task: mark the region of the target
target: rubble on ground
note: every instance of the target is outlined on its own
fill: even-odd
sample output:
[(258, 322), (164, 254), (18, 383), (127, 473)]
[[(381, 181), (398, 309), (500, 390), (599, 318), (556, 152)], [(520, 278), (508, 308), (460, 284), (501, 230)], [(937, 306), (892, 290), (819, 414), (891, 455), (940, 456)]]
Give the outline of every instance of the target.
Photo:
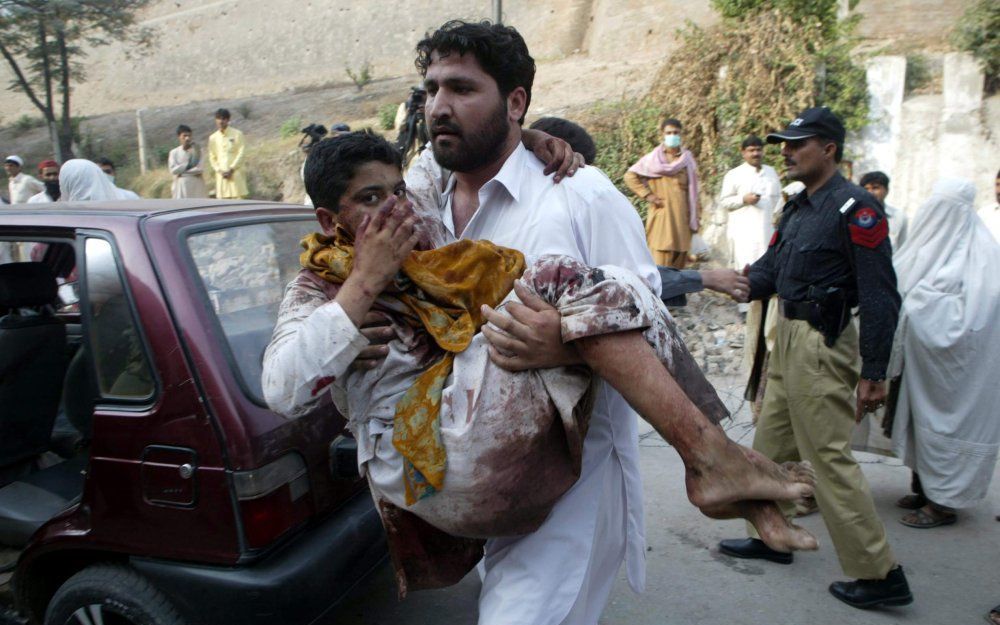
[(737, 304), (729, 297), (708, 291), (687, 295), (687, 305), (682, 307), (672, 307), (670, 311), (674, 318), (689, 350), (706, 375), (730, 376), (743, 374), (744, 323), (743, 314), (738, 311)]

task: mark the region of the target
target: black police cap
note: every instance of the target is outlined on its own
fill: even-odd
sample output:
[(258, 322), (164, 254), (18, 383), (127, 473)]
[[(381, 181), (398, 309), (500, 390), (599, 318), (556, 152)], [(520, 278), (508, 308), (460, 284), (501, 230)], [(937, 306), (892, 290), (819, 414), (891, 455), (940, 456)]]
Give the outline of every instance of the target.
[(813, 107), (805, 110), (782, 131), (768, 134), (765, 140), (771, 144), (780, 143), (784, 141), (801, 139), (816, 136), (830, 140), (840, 145), (844, 143), (846, 132), (841, 120), (828, 107)]

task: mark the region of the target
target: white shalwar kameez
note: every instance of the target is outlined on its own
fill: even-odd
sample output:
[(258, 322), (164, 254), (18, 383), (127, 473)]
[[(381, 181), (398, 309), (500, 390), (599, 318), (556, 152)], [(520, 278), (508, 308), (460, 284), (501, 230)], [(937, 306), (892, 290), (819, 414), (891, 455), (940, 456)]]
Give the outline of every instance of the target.
[(998, 243), (1000, 243), (1000, 203), (992, 203), (994, 204), (985, 206), (979, 209), (978, 215)]
[(995, 368), (996, 354), (1000, 352), (1000, 283), (995, 276), (1000, 268), (1000, 247), (972, 210), (975, 188), (970, 181), (942, 180), (935, 185), (932, 194), (913, 219), (907, 239), (894, 260), (903, 299), (888, 372), (890, 377), (902, 376), (892, 435), (895, 453), (918, 474), (926, 497), (935, 504), (956, 508), (968, 507), (985, 498), (1000, 449), (1000, 420), (997, 416), (1000, 394)]
[(27, 203), (32, 196), (43, 191), (44, 191), (44, 184), (35, 178), (20, 171), (17, 175), (9, 179), (8, 183), (9, 199), (11, 204)]
[[(604, 609), (623, 557), (631, 588), (641, 593), (645, 582), (645, 546), (642, 489), (639, 471), (637, 415), (621, 396), (605, 383), (600, 383), (584, 445), (581, 477), (556, 505), (539, 530), (523, 537), (489, 540), (485, 547), (484, 576), (479, 605), (479, 625), (595, 625)], [(625, 268), (642, 277), (659, 294), (660, 277), (646, 246), (643, 224), (632, 206), (599, 169), (586, 167), (557, 184), (543, 173), (544, 165), (519, 144), (495, 177), (480, 188), (478, 207), (461, 238), (484, 240), (523, 251), (526, 255), (559, 254), (570, 256), (590, 266), (613, 265)], [(454, 233), (451, 205), (454, 178), (445, 191), (442, 218), (447, 229)]]
[(168, 157), (168, 168), (174, 179), (171, 188), (173, 199), (194, 198), (207, 198), (207, 190), (203, 178), (203, 163), (200, 159), (201, 155), (200, 151), (195, 145), (186, 150), (180, 145), (170, 151)]
[(894, 252), (898, 251), (905, 241), (907, 234), (908, 219), (904, 211), (888, 204), (884, 204), (884, 207), (888, 222), (889, 228), (889, 236), (892, 248)]
[(54, 201), (45, 190), (34, 195), (28, 199), (27, 203), (31, 204), (44, 203), (53, 203)]
[[(776, 171), (767, 164), (758, 169), (745, 162), (730, 171), (724, 176), (720, 197), (720, 206), (729, 211), (727, 231), (729, 236), (734, 267), (739, 270), (759, 259), (765, 252), (773, 232), (772, 217), (773, 211), (778, 207), (781, 197), (781, 185)], [(751, 193), (759, 194), (760, 198), (756, 204), (746, 204), (743, 200), (744, 196)]]

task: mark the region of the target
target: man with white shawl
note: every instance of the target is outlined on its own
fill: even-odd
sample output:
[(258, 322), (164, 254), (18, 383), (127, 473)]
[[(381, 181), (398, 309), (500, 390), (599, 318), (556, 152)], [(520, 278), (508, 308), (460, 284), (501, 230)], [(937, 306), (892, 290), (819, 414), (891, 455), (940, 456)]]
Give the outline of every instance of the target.
[(1000, 265), (1000, 247), (972, 209), (976, 188), (967, 180), (946, 179), (936, 182), (931, 195), (913, 219), (907, 239), (894, 260), (903, 299), (888, 372), (891, 378), (898, 378), (899, 392), (891, 430), (895, 453), (914, 471), (914, 494), (901, 499), (897, 505), (914, 510), (900, 520), (902, 524), (923, 529), (956, 522), (955, 508), (966, 508), (985, 498), (1000, 447), (1000, 421), (996, 414), (1000, 391), (991, 362), (1000, 349), (1000, 283), (994, 275)]

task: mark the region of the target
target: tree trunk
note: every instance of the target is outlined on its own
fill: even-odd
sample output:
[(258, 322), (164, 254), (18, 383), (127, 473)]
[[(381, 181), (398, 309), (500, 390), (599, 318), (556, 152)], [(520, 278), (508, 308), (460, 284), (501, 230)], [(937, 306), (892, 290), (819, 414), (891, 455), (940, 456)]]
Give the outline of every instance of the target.
[(72, 146), (73, 138), (70, 98), (71, 93), (70, 82), (70, 60), (64, 32), (61, 28), (56, 30), (56, 38), (58, 46), (60, 66), (60, 87), (62, 99), (60, 127), (59, 132), (59, 146), (65, 158), (69, 159), (74, 158)]
[(42, 78), (44, 90), (46, 110), (45, 116), (52, 144), (54, 159), (61, 164), (63, 160), (63, 151), (58, 136), (54, 111), (51, 63), (48, 39), (44, 20), (38, 19), (39, 48), (41, 52), (42, 70)]

